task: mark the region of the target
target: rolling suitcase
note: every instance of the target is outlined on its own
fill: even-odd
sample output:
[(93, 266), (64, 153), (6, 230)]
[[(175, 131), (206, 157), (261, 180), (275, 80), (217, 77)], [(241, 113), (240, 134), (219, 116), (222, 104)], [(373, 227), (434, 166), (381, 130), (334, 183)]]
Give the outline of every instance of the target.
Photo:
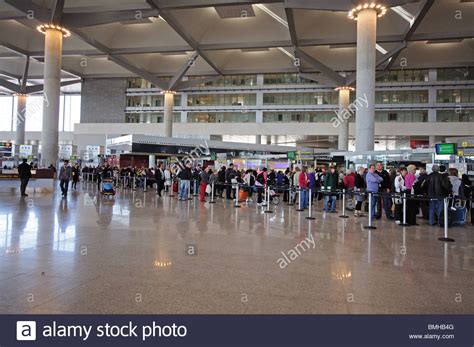
[(466, 219), (467, 213), (466, 202), (459, 201), (452, 207), (450, 212), (452, 215), (452, 224), (456, 226), (464, 226)]
[(248, 193), (247, 191), (242, 189), (241, 191), (240, 189), (239, 196), (239, 202), (245, 202), (248, 197)]

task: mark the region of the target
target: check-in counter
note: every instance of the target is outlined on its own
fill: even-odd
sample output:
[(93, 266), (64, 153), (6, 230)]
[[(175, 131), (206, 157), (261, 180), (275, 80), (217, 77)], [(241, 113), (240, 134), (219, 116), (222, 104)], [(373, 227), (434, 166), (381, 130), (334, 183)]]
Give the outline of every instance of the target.
[[(27, 188), (27, 190), (40, 191), (49, 192), (53, 190), (54, 186), (54, 172), (49, 169), (37, 169), (32, 171), (32, 178), (30, 178)], [(20, 188), (20, 179), (17, 170), (13, 169), (14, 170), (3, 170), (0, 174), (0, 191), (10, 191), (15, 190)]]

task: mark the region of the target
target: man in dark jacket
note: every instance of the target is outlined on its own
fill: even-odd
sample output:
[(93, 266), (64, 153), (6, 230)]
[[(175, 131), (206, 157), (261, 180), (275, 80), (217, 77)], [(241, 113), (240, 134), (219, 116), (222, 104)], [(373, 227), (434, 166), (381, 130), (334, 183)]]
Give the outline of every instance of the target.
[(385, 212), (387, 219), (392, 220), (394, 219), (391, 209), (392, 209), (392, 198), (388, 195), (391, 191), (392, 184), (390, 175), (387, 171), (383, 169), (383, 165), (381, 162), (377, 162), (376, 169), (375, 173), (380, 176), (384, 180), (380, 184), (379, 193), (385, 193), (385, 195), (380, 196), (377, 198), (376, 219), (380, 219), (382, 215), (382, 205), (383, 203), (383, 208)]
[(331, 191), (335, 191), (338, 189), (339, 177), (338, 173), (336, 172), (336, 168), (330, 165), (330, 172), (325, 175), (324, 182), (324, 189), (326, 192), (324, 207), (324, 210), (331, 213), (336, 213), (336, 193), (331, 193)]
[(18, 172), (21, 183), (20, 187), (21, 195), (22, 197), (26, 197), (28, 196), (26, 193), (26, 188), (31, 177), (31, 168), (29, 164), (27, 163), (27, 159), (23, 159), (22, 163), (18, 167)]
[(223, 198), (223, 194), (225, 181), (226, 177), (226, 167), (224, 166), (222, 166), (218, 173), (217, 184), (217, 188), (218, 194), (220, 198)]
[(230, 200), (233, 199), (232, 194), (232, 178), (235, 178), (235, 171), (233, 167), (233, 164), (230, 164), (228, 169), (225, 172), (225, 180), (227, 184), (226, 189), (226, 198)]
[(447, 176), (439, 173), (439, 165), (433, 165), (432, 169), (432, 173), (430, 173), (424, 182), (423, 188), (426, 192), (428, 196), (431, 200), (429, 202), (429, 224), (432, 225), (436, 224), (435, 217), (435, 213), (439, 222), (442, 216), (444, 201), (443, 201), (445, 197), (449, 196), (452, 190), (452, 186)]
[(61, 168), (59, 173), (60, 185), (63, 197), (67, 197), (69, 182), (72, 177), (72, 169), (70, 165), (68, 160), (64, 160), (64, 164)]
[(161, 194), (164, 189), (165, 183), (164, 164), (162, 163), (160, 163), (156, 169), (155, 172), (155, 179), (157, 186), (157, 193), (159, 197), (163, 196)]

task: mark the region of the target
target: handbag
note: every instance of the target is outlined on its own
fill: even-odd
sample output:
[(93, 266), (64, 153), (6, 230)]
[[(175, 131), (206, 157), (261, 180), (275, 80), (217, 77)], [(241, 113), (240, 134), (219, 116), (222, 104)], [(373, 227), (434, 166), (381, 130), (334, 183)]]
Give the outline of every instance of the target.
[(206, 187), (205, 192), (208, 194), (210, 194), (212, 191), (211, 185), (209, 184), (207, 184)]

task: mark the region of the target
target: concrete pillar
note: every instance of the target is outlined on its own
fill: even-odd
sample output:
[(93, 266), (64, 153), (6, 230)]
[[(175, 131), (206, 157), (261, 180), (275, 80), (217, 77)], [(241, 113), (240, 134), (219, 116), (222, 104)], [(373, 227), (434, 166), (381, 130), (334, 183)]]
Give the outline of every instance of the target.
[[(348, 151), (349, 131), (349, 119), (342, 122), (339, 126), (338, 146), (338, 150), (343, 151)], [(339, 89), (339, 115), (345, 114), (344, 110), (347, 110), (349, 105), (350, 99), (350, 89)]]
[(55, 167), (58, 159), (58, 133), (59, 121), (60, 99), (60, 87), (62, 59), (62, 49), (63, 33), (59, 30), (48, 28), (45, 32), (44, 82), (44, 91), (42, 132), (41, 137), (42, 157), (41, 164), (46, 167), (53, 163)]
[(256, 135), (256, 144), (261, 144), (262, 138), (261, 140), (261, 135)]
[(151, 122), (152, 124), (151, 118), (151, 114), (147, 113), (149, 114), (146, 114), (146, 123), (150, 124)]
[(356, 152), (370, 151), (374, 150), (374, 134), (375, 112), (375, 79), (376, 57), (376, 40), (377, 14), (376, 10), (368, 8), (363, 10), (358, 13), (357, 28), (357, 80), (356, 84), (357, 88), (356, 93), (357, 100), (361, 101), (363, 105), (357, 110), (356, 119)]
[(144, 123), (144, 115), (145, 114), (141, 113), (139, 115), (139, 123)]
[(149, 155), (149, 162), (148, 167), (151, 168), (155, 168), (156, 164), (156, 156), (154, 155)]
[(432, 135), (430, 135), (429, 138), (429, 146), (430, 148), (434, 148), (436, 143), (437, 143), (436, 140), (436, 136)]
[(25, 144), (25, 134), (26, 114), (26, 110), (27, 96), (24, 94), (18, 94), (17, 97), (17, 108), (15, 120), (15, 155), (19, 155), (20, 145)]
[(277, 144), (278, 140), (278, 136), (274, 135), (271, 137), (271, 143), (273, 144)]
[(267, 135), (266, 138), (266, 143), (267, 145), (271, 145), (271, 136)]
[(166, 91), (165, 93), (164, 91), (164, 126), (165, 130), (164, 135), (166, 137), (172, 137), (173, 123), (173, 115), (174, 99), (174, 95), (175, 93), (170, 91)]

